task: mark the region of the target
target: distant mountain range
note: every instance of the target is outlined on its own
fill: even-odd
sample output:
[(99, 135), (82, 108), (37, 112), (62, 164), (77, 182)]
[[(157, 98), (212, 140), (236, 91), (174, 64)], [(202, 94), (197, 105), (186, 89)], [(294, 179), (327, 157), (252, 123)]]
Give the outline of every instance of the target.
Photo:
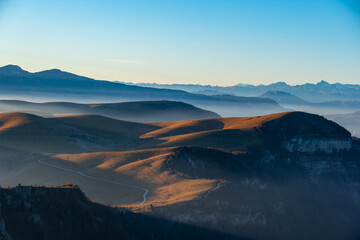
[(238, 96), (259, 96), (269, 91), (281, 91), (293, 94), (310, 102), (347, 101), (360, 101), (360, 85), (356, 84), (340, 84), (342, 83), (331, 84), (325, 81), (321, 81), (316, 84), (307, 83), (305, 84), (292, 86), (284, 82), (279, 82), (267, 85), (254, 85), (242, 84), (226, 87), (205, 85), (181, 84), (149, 84), (145, 83), (137, 84), (135, 85), (146, 87), (151, 87), (181, 90), (209, 95), (218, 94), (230, 94)]
[[(237, 112), (237, 115), (258, 115), (279, 112), (286, 110), (273, 100), (256, 97), (245, 97), (233, 96), (226, 94), (220, 94), (212, 96), (192, 93), (180, 90), (163, 89), (130, 85), (114, 82), (96, 80), (55, 69), (33, 73), (28, 72), (15, 65), (8, 65), (0, 68), (0, 96), (3, 95), (3, 98), (28, 99), (39, 101), (39, 99), (49, 99), (53, 101), (73, 101), (75, 100), (89, 103), (102, 101), (107, 102), (132, 101), (157, 100), (163, 100), (180, 101), (208, 109), (213, 110), (219, 109), (223, 110), (225, 106), (231, 112)], [(224, 115), (220, 112), (216, 111), (222, 115)]]
[(355, 111), (360, 110), (360, 101), (330, 101), (318, 102), (316, 103), (307, 101), (292, 94), (282, 91), (270, 91), (270, 90), (259, 96), (266, 98), (271, 99), (277, 102), (283, 106), (298, 110), (316, 113), (320, 114), (336, 112), (339, 113), (347, 113)]
[(0, 68), (0, 96), (4, 99), (19, 99), (37, 101), (69, 101), (92, 103), (99, 102), (138, 101), (156, 101), (160, 100), (179, 101), (216, 112), (225, 117), (232, 116), (253, 116), (287, 111), (291, 109), (321, 114), (342, 113), (348, 113), (360, 110), (360, 85), (338, 84), (330, 84), (324, 81), (314, 84), (308, 84), (292, 86), (282, 83), (276, 83), (268, 85), (239, 85), (228, 87), (176, 84), (172, 85), (142, 84), (138, 85), (96, 80), (55, 69), (32, 73), (23, 70), (17, 65), (8, 65)]

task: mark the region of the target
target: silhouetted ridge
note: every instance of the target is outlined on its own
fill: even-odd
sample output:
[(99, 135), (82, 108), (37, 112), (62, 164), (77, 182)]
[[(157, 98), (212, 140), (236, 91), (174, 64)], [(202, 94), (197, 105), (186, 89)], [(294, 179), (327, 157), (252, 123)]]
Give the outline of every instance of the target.
[(54, 79), (58, 79), (75, 80), (79, 80), (94, 81), (93, 79), (81, 76), (67, 72), (57, 69), (50, 69), (52, 70), (47, 70), (34, 73), (35, 76), (41, 78)]
[(221, 116), (213, 112), (201, 109), (189, 104), (181, 102), (173, 101), (134, 101), (132, 102), (115, 103), (105, 104), (89, 104), (90, 107), (96, 111), (101, 111), (105, 113), (110, 112), (116, 113), (116, 117), (124, 119), (134, 119), (141, 114), (143, 117), (139, 117), (139, 121), (143, 122), (158, 121), (163, 118), (165, 121), (186, 120), (191, 119), (214, 118), (220, 117)]
[(50, 117), (54, 116), (86, 114), (95, 114), (125, 120), (140, 122), (152, 122), (169, 121), (194, 119), (215, 118), (220, 117), (219, 115), (213, 112), (202, 109), (186, 103), (175, 101), (144, 101), (128, 102), (83, 104), (68, 102), (55, 102), (37, 103), (13, 100), (0, 100), (0, 110), (5, 111), (24, 111)]
[(16, 65), (10, 65), (12, 64), (1, 67), (0, 68), (1, 71), (24, 71), (22, 68)]
[(24, 70), (20, 67), (16, 65), (5, 65), (7, 66), (0, 67), (0, 73), (5, 74), (15, 74), (28, 73), (28, 72)]
[(266, 109), (266, 112), (277, 112), (286, 110), (273, 100), (255, 97), (242, 97), (227, 95), (217, 95), (211, 96), (186, 92), (181, 90), (162, 89), (132, 85), (127, 85), (122, 83), (92, 79), (74, 74), (55, 69), (45, 71), (33, 73), (25, 72), (8, 72), (5, 74), (0, 74), (0, 93), (21, 96), (33, 97), (34, 93), (54, 99), (58, 99), (62, 101), (66, 99), (86, 99), (86, 101), (99, 98), (108, 101), (135, 101), (158, 100), (180, 101), (185, 102), (206, 108), (210, 106), (216, 107), (225, 105), (229, 108), (234, 108), (238, 110), (246, 107), (249, 111), (262, 112)]

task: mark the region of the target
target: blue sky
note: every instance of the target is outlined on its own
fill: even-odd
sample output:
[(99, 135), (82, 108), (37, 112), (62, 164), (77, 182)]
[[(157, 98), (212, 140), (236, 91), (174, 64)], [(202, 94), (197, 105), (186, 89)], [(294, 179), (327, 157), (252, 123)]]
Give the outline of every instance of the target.
[(112, 1), (89, 0), (85, 1), (55, 0), (50, 1), (42, 0), (0, 0), (0, 65), (16, 64), (31, 72), (55, 68), (99, 79), (133, 82), (184, 83), (195, 83), (217, 85), (232, 85), (240, 83), (265, 84), (280, 81), (295, 84), (325, 80), (329, 82), (360, 83), (360, 3), (356, 0), (215, 0), (142, 1), (138, 0)]

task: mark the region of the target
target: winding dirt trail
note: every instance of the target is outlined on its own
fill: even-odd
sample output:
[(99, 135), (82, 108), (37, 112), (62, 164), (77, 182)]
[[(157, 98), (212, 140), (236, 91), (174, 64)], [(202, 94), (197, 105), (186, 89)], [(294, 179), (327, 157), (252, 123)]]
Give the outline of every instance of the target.
[(92, 180), (101, 182), (106, 183), (119, 185), (131, 188), (144, 190), (145, 192), (143, 195), (143, 201), (140, 203), (138, 204), (140, 205), (144, 204), (147, 200), (147, 198), (146, 197), (149, 191), (149, 189), (148, 188), (140, 187), (128, 184), (118, 182), (114, 181), (106, 180), (90, 176), (80, 171), (73, 170), (71, 169), (65, 168), (55, 165), (44, 162), (40, 160), (38, 160), (38, 163), (43, 165), (59, 169), (64, 171), (71, 172), (75, 173), (87, 178), (92, 179)]
[[(132, 185), (114, 181), (97, 178), (86, 174), (80, 171), (72, 170), (73, 169), (64, 168), (59, 166), (44, 162), (45, 161), (38, 160), (38, 163), (43, 165), (59, 169), (64, 171), (71, 172), (78, 174), (86, 178), (92, 179), (92, 180), (101, 182), (106, 183), (120, 185), (126, 187), (137, 189), (140, 189), (145, 191), (143, 195), (143, 201), (137, 205), (141, 205), (144, 204), (147, 200), (147, 198), (146, 197), (149, 191), (149, 189), (144, 187), (140, 187)], [(169, 138), (163, 143), (168, 143), (171, 139), (171, 135)]]

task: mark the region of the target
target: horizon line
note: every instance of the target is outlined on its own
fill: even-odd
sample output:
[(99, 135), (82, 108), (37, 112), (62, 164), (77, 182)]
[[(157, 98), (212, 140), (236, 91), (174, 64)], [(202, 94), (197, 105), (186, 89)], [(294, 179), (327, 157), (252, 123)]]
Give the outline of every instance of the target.
[(88, 78), (97, 81), (106, 81), (124, 84), (128, 85), (131, 84), (136, 85), (140, 84), (161, 85), (169, 86), (178, 85), (185, 85), (189, 86), (193, 85), (198, 86), (222, 87), (232, 87), (241, 85), (248, 86), (267, 86), (280, 83), (284, 83), (289, 86), (299, 86), (307, 84), (318, 85), (316, 84), (326, 83), (332, 85), (340, 84), (343, 85), (360, 85), (360, 84), (352, 83), (341, 83), (339, 82), (331, 83), (323, 79), (315, 83), (305, 82), (301, 84), (296, 84), (292, 85), (287, 82), (283, 81), (274, 82), (267, 84), (256, 84), (240, 83), (242, 82), (232, 85), (217, 85), (194, 83), (168, 83), (146, 82), (139, 82), (123, 81), (115, 80), (101, 79), (97, 79), (83, 75), (79, 75), (79, 74), (57, 68), (52, 68), (39, 71), (31, 71), (25, 70), (20, 66), (16, 64), (6, 64), (8, 65), (1, 66), (0, 69), (5, 67), (12, 66), (20, 68), (22, 71), (27, 72), (33, 74), (47, 71), (56, 70), (66, 73), (72, 74), (77, 76), (82, 77)]

